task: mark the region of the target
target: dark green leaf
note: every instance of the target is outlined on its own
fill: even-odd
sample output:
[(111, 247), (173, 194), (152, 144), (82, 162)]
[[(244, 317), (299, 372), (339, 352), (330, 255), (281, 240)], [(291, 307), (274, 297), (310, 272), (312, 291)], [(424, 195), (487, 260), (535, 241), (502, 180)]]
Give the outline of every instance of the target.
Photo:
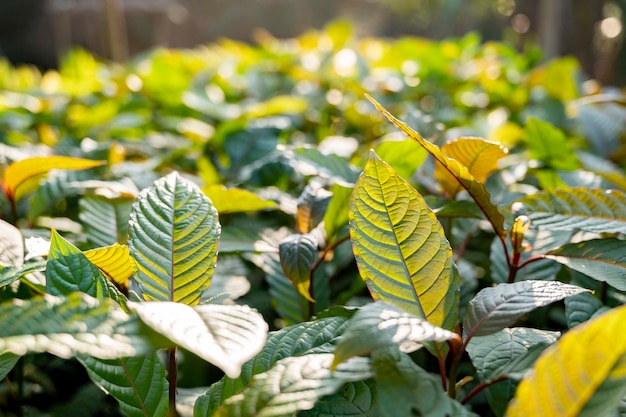
[(283, 271), (300, 294), (310, 301), (314, 301), (309, 292), (311, 277), (311, 269), (318, 259), (318, 243), (316, 238), (311, 234), (293, 234), (282, 240), (279, 246), (280, 261)]

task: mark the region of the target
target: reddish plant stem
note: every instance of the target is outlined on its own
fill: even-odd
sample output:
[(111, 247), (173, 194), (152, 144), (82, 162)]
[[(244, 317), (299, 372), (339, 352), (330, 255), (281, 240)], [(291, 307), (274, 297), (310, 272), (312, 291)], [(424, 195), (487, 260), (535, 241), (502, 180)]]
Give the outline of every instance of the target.
[(475, 387), (461, 400), (461, 404), (465, 405), (466, 403), (483, 390), (488, 387), (499, 382), (509, 379), (507, 376), (501, 376), (494, 379), (482, 382)]
[(168, 356), (169, 360), (168, 367), (169, 399), (169, 410), (168, 417), (178, 417), (178, 414), (176, 410), (177, 377), (177, 348), (176, 347), (168, 349)]

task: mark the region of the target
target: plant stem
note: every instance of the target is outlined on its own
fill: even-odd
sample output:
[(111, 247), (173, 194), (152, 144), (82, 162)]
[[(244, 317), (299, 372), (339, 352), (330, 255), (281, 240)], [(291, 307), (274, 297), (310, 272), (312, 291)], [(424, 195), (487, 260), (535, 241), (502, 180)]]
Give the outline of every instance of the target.
[(445, 368), (445, 358), (441, 358), (437, 359), (439, 360), (439, 368), (443, 390), (447, 392), (446, 366)]
[(606, 281), (602, 281), (601, 283), (600, 281), (600, 287), (598, 292), (600, 301), (604, 304), (606, 304), (608, 296), (608, 289), (609, 287)]
[(168, 367), (169, 399), (169, 410), (168, 417), (178, 417), (178, 414), (176, 410), (177, 377), (177, 348), (176, 347), (168, 349), (168, 356), (169, 360)]
[(11, 197), (12, 198), (9, 198), (10, 203), (12, 220), (14, 226), (15, 225), (17, 227), (18, 220), (18, 216), (17, 205), (15, 199)]
[(494, 384), (508, 379), (508, 376), (500, 376), (494, 379), (482, 382), (475, 387), (461, 400), (461, 404), (465, 405), (471, 399), (480, 392), (489, 386)]

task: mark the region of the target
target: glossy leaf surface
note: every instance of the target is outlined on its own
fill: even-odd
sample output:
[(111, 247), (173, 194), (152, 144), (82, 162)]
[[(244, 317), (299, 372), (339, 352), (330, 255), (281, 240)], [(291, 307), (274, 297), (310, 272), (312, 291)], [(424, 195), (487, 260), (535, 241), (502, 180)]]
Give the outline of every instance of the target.
[(85, 229), (85, 232), (90, 242), (97, 247), (112, 245), (116, 243), (125, 244), (128, 238), (128, 228), (131, 208), (134, 200), (130, 198), (123, 198), (111, 199), (93, 196), (86, 196), (80, 200), (80, 210), (79, 217)]
[(130, 253), (127, 246), (118, 244), (109, 246), (85, 251), (84, 254), (90, 262), (100, 269), (111, 281), (123, 287), (127, 287), (130, 278), (133, 272), (131, 264)]
[(307, 234), (293, 234), (284, 239), (279, 246), (280, 261), (283, 271), (290, 281), (302, 296), (306, 298), (310, 301), (313, 301), (309, 291), (311, 279), (311, 271), (312, 267), (318, 259), (318, 244), (317, 240), (313, 235)]

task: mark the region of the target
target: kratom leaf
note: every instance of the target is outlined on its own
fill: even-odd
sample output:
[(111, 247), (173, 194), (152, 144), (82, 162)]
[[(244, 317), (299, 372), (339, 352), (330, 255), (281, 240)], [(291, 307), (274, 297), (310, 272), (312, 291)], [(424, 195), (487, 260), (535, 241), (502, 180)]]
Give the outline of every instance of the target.
[(590, 232), (626, 233), (626, 197), (623, 192), (615, 190), (589, 189), (585, 188), (561, 188), (530, 195), (520, 200), (526, 210), (526, 214), (530, 218), (532, 227), (554, 230), (573, 230), (578, 229)]
[(237, 377), (243, 364), (261, 350), (266, 339), (267, 325), (260, 314), (246, 306), (206, 304), (192, 307), (181, 303), (167, 302), (144, 302), (142, 303), (130, 303), (129, 307), (137, 313), (144, 323), (174, 342), (220, 368), (230, 377)]
[(569, 297), (565, 299), (565, 314), (567, 321), (568, 327), (571, 328), (583, 323), (596, 316), (609, 310), (609, 307), (603, 305), (603, 304), (597, 297), (590, 293), (586, 292)]
[(379, 349), (383, 349), (390, 346), (398, 345), (402, 350), (410, 352), (418, 349), (423, 341), (442, 342), (459, 337), (454, 333), (433, 325), (422, 319), (403, 311), (394, 305), (381, 301), (363, 306), (349, 321), (336, 349), (332, 368), (353, 356), (363, 356)]
[(36, 189), (28, 199), (28, 208), (27, 215), (29, 220), (33, 221), (43, 214), (50, 213), (52, 208), (67, 197), (76, 195), (80, 192), (80, 188), (70, 184), (76, 184), (93, 176), (89, 171), (54, 171), (45, 177), (45, 179), (39, 183)]
[(3, 380), (7, 376), (17, 363), (20, 358), (20, 356), (9, 352), (0, 353), (0, 380)]
[(79, 218), (85, 230), (88, 239), (95, 247), (112, 245), (116, 243), (125, 244), (128, 238), (128, 232), (130, 213), (134, 199), (130, 198), (121, 198), (111, 199), (94, 196), (88, 196), (81, 198), (79, 203), (80, 209)]
[(562, 415), (582, 417), (610, 416), (614, 413), (626, 393), (626, 339), (622, 330), (626, 314), (626, 306), (620, 306), (586, 323), (570, 330), (554, 345), (543, 353), (535, 364), (533, 371), (522, 380), (514, 397), (507, 410), (507, 417), (539, 415)]
[(292, 234), (286, 238), (280, 243), (279, 248), (280, 260), (283, 271), (293, 285), (303, 297), (310, 301), (314, 301), (309, 292), (311, 278), (311, 269), (318, 259), (318, 243), (316, 238), (310, 234)]
[(220, 227), (216, 210), (209, 199), (194, 185), (175, 172), (156, 181), (153, 186), (142, 191), (133, 206), (130, 218), (130, 232), (129, 247), (138, 284), (142, 290), (144, 298), (151, 301), (174, 301), (191, 305), (199, 302), (202, 292), (208, 287), (215, 268)]
[(374, 369), (377, 389), (377, 395), (376, 402), (381, 416), (386, 417), (409, 416), (417, 415), (426, 417), (465, 416), (477, 417), (477, 415), (464, 408), (460, 403), (448, 397), (441, 387), (441, 381), (430, 375), (418, 366), (405, 354), (394, 347), (386, 349), (377, 350), (372, 353), (372, 365)]
[(118, 402), (122, 411), (130, 417), (161, 417), (167, 415), (168, 405), (166, 393), (168, 389), (168, 383), (165, 377), (165, 370), (157, 354), (153, 353), (149, 355), (105, 360), (83, 355), (78, 356), (79, 360), (87, 370), (90, 379), (107, 393), (114, 397)]
[(470, 301), (463, 324), (464, 335), (466, 340), (476, 336), (482, 336), (494, 333), (512, 324), (523, 315), (539, 307), (547, 305), (567, 297), (587, 291), (586, 289), (557, 281), (533, 281), (529, 280), (508, 284), (500, 284), (496, 286), (483, 289)]
[(483, 219), (484, 215), (474, 202), (466, 200), (455, 200), (441, 199), (430, 197), (425, 197), (425, 200), (429, 206), (439, 219), (444, 218), (470, 218)]
[(605, 282), (617, 289), (621, 291), (626, 291), (626, 242), (615, 238), (606, 238), (602, 239), (596, 239), (563, 246), (546, 254), (545, 258), (551, 259), (588, 276), (598, 281)]
[(348, 211), (350, 200), (350, 198), (353, 188), (349, 187), (345, 187), (339, 184), (334, 184), (332, 188), (332, 196), (329, 202), (323, 218), (326, 235), (327, 243), (333, 242), (339, 235), (344, 228), (348, 226)]
[(18, 280), (25, 275), (30, 273), (37, 272), (45, 271), (47, 262), (45, 261), (36, 261), (34, 262), (29, 262), (20, 266), (11, 266), (5, 267), (0, 269), (0, 288), (10, 284)]
[(323, 218), (327, 210), (328, 205), (332, 195), (330, 192), (320, 186), (309, 183), (304, 190), (298, 199), (297, 203), (296, 220), (296, 231), (303, 234), (311, 232), (319, 223)]
[(12, 304), (5, 303), (0, 310), (0, 351), (21, 355), (31, 352), (47, 352), (66, 359), (79, 353), (105, 359), (145, 354), (154, 350), (148, 341), (137, 317), (128, 315), (122, 311), (118, 304), (109, 299), (99, 300), (83, 293), (73, 293), (66, 297), (47, 296), (26, 301), (22, 300), (14, 300)]
[(129, 280), (133, 272), (131, 264), (130, 253), (127, 246), (116, 243), (110, 246), (85, 251), (84, 254), (90, 262), (100, 269), (112, 282), (123, 288), (127, 288)]
[(377, 388), (374, 379), (369, 379), (362, 381), (345, 383), (337, 393), (320, 398), (312, 409), (298, 413), (298, 417), (338, 417), (342, 416), (359, 417), (381, 417), (376, 402)]
[(22, 265), (24, 261), (24, 240), (22, 234), (19, 229), (4, 220), (0, 219), (0, 266), (16, 266), (18, 267)]
[(572, 171), (578, 169), (580, 164), (570, 142), (561, 131), (548, 122), (532, 117), (527, 120), (525, 138), (529, 148), (530, 158), (541, 162), (546, 166), (559, 171)]
[(374, 149), (376, 153), (381, 159), (385, 161), (403, 178), (410, 180), (414, 173), (424, 162), (428, 154), (425, 149), (413, 140), (406, 138), (399, 140), (385, 140), (378, 144)]
[(396, 118), (371, 97), (366, 95), (367, 97), (385, 117), (408, 136), (416, 141), (430, 153), (441, 166), (457, 179), (461, 186), (465, 189), (480, 208), (488, 219), (497, 235), (504, 238), (506, 234), (504, 227), (504, 218), (495, 205), (491, 202), (489, 193), (485, 188), (483, 184), (476, 180), (464, 165), (453, 159), (446, 156), (439, 147), (427, 141), (417, 132)]
[[(501, 145), (481, 138), (467, 137), (457, 139), (446, 142), (441, 148), (441, 152), (450, 158), (465, 166), (474, 179), (480, 183), (484, 184), (491, 173), (497, 169), (499, 160), (507, 154), (507, 150)], [(445, 167), (440, 164), (436, 164), (435, 169), (435, 178), (441, 185), (446, 193), (453, 199), (463, 188), (455, 176), (450, 173)]]
[(234, 188), (227, 188), (218, 184), (202, 187), (202, 191), (210, 198), (219, 214), (242, 212), (257, 211), (277, 207), (273, 201), (265, 200), (252, 192), (244, 189)]
[(333, 355), (328, 353), (322, 353), (286, 358), (278, 361), (274, 367), (267, 372), (255, 375), (252, 384), (241, 393), (230, 398), (216, 411), (215, 417), (289, 417), (301, 410), (307, 410), (313, 408), (317, 400), (323, 396), (337, 392), (344, 383), (369, 379), (373, 375), (369, 359), (365, 358), (353, 358), (337, 367), (334, 371), (329, 370)]
[(402, 179), (372, 151), (370, 158), (354, 189), (350, 206), (350, 233), (355, 256), (360, 273), (374, 299), (388, 302), (414, 315), (446, 329), (453, 329), (457, 319), (460, 281), (452, 259), (452, 251), (441, 226), (418, 192)]
[[(319, 149), (307, 147), (299, 147), (285, 153), (289, 158), (313, 168), (314, 172), (309, 169), (308, 175), (315, 173), (320, 176), (334, 180), (336, 182), (340, 182), (344, 185), (354, 184), (358, 177), (358, 173), (349, 163), (347, 159), (334, 154), (328, 154), (322, 153)], [(300, 168), (296, 163), (296, 169)]]
[(73, 170), (81, 170), (95, 167), (103, 165), (105, 161), (95, 161), (86, 159), (63, 156), (49, 156), (47, 157), (34, 157), (15, 162), (9, 165), (4, 171), (2, 181), (2, 189), (9, 198), (15, 200), (19, 199), (17, 194), (18, 188), (30, 179), (43, 175), (54, 169)]
[(258, 354), (243, 365), (241, 375), (236, 379), (225, 377), (217, 383), (212, 385), (204, 395), (197, 399), (194, 415), (198, 417), (205, 417), (212, 416), (215, 410), (227, 399), (236, 394), (249, 385), (254, 375), (270, 370), (278, 360), (293, 356), (300, 356), (307, 353), (329, 353), (333, 351), (337, 338), (341, 336), (348, 318), (348, 313), (344, 312), (345, 316), (335, 316), (323, 318), (314, 321), (301, 323), (287, 327), (269, 335), (263, 348)]

